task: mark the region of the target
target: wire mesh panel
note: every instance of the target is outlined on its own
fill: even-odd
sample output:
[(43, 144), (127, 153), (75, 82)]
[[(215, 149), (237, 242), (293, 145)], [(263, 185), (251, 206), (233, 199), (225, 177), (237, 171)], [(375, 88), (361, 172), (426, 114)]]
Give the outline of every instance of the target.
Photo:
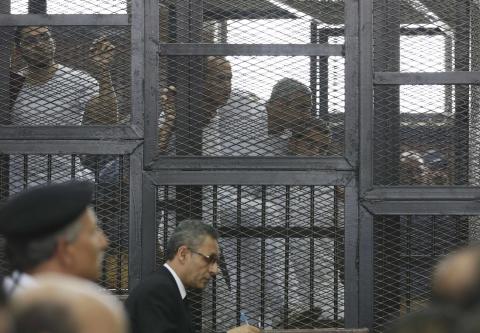
[(43, 13), (48, 14), (126, 14), (130, 0), (74, 0), (70, 1), (54, 0), (10, 0), (11, 12), (13, 14)]
[[(374, 57), (376, 64), (388, 62), (394, 67), (396, 61), (389, 61), (387, 56), (393, 52), (408, 53), (415, 52), (418, 56), (409, 57), (409, 63), (402, 62), (402, 71), (469, 71), (469, 58), (470, 32), (473, 27), (471, 22), (478, 20), (479, 14), (473, 1), (423, 1), (407, 0), (401, 1), (375, 0), (374, 5)], [(418, 43), (418, 47), (410, 48), (409, 43)]]
[[(159, 116), (159, 152), (163, 154), (217, 156), (285, 156), (289, 155), (308, 156), (337, 156), (343, 154), (344, 108), (344, 57), (268, 57), (264, 56), (252, 57), (234, 56), (225, 58), (213, 57), (162, 57), (160, 61), (167, 70), (160, 73), (163, 94), (160, 98), (164, 112)], [(167, 87), (175, 87), (176, 91), (166, 92)], [(311, 66), (315, 66), (315, 72), (310, 71)]]
[[(92, 204), (96, 212), (99, 226), (103, 229), (109, 241), (109, 246), (105, 253), (103, 274), (100, 281), (101, 285), (119, 294), (128, 292), (128, 223), (129, 201), (129, 157), (122, 155), (69, 155), (47, 154), (13, 154), (9, 155), (0, 155), (0, 203), (27, 188), (38, 185), (64, 182), (73, 179), (90, 181), (95, 183), (95, 190)], [(2, 258), (0, 262), (1, 274), (7, 274), (9, 269), (2, 248)]]
[(224, 331), (240, 323), (240, 311), (244, 311), (250, 323), (266, 328), (304, 328), (343, 327), (344, 313), (344, 276), (343, 272), (344, 202), (342, 187), (329, 186), (157, 186), (157, 205), (158, 241), (157, 258), (160, 265), (163, 261), (163, 250), (176, 225), (185, 218), (202, 218), (204, 222), (212, 224), (219, 231), (222, 256), (219, 274), (193, 303), (193, 311), (203, 332)]
[[(375, 101), (375, 141), (374, 152), (375, 171), (374, 182), (379, 185), (474, 185), (478, 183), (479, 174), (478, 163), (478, 143), (476, 138), (479, 130), (478, 109), (473, 106), (478, 104), (478, 87), (465, 85), (417, 86), (401, 86), (387, 95), (383, 86), (377, 86), (379, 91), (376, 97), (382, 97)], [(390, 108), (397, 112), (385, 111)], [(464, 96), (466, 100), (458, 98)]]
[[(275, 0), (243, 0), (234, 2), (226, 0), (206, 0), (202, 2), (203, 8), (197, 5), (194, 10), (187, 1), (160, 0), (161, 10), (160, 14), (164, 22), (170, 22), (170, 28), (178, 28), (172, 33), (166, 23), (160, 26), (161, 36), (170, 36), (168, 42), (180, 41), (206, 41), (218, 43), (241, 44), (294, 44), (316, 43), (315, 38), (312, 39), (311, 30), (318, 26), (325, 27), (333, 27), (344, 26), (344, 4), (343, 0), (329, 1)], [(199, 28), (194, 31), (181, 31), (178, 27), (190, 24)], [(188, 16), (189, 11), (195, 11), (192, 15)]]
[(3, 82), (0, 103), (0, 125), (23, 126), (96, 125), (104, 125), (124, 123), (128, 122), (130, 117), (130, 27), (107, 27), (103, 26), (91, 27), (78, 26), (72, 27), (63, 26), (49, 27), (23, 26), (25, 27), (4, 27), (0, 29), (0, 40), (3, 45), (0, 63), (0, 78)]
[(477, 240), (479, 223), (478, 217), (452, 216), (379, 216), (374, 218), (374, 331), (383, 332), (393, 320), (408, 312), (418, 310), (427, 305), (431, 294), (431, 275), (435, 264), (445, 255), (461, 246)]

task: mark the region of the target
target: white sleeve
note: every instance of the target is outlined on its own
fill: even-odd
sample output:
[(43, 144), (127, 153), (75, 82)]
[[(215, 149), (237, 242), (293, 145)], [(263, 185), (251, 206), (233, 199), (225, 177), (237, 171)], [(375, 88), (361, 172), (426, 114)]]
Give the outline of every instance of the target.
[(77, 72), (78, 74), (73, 80), (78, 80), (79, 88), (79, 97), (78, 101), (80, 105), (80, 110), (85, 111), (87, 104), (92, 98), (99, 94), (99, 85), (96, 79), (85, 73)]

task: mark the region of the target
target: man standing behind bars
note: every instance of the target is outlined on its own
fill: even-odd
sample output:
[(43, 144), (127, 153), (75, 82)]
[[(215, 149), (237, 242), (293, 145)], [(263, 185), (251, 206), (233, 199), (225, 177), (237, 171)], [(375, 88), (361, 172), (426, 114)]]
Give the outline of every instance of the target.
[[(218, 259), (219, 253), (218, 234), (212, 227), (195, 220), (183, 220), (168, 241), (166, 252), (167, 261), (161, 269), (145, 280), (131, 292), (126, 302), (126, 306), (131, 320), (132, 328), (132, 333), (194, 333), (191, 310), (188, 299), (187, 288), (202, 289), (206, 287), (210, 279), (214, 278), (218, 272)], [(228, 333), (260, 333), (259, 329), (248, 324), (228, 330)]]
[[(25, 26), (17, 28), (15, 40), (16, 49), (26, 65), (21, 71), (24, 80), (14, 101), (9, 120), (9, 124), (15, 126), (48, 126), (106, 124), (115, 124), (118, 120), (116, 95), (112, 83), (109, 67), (113, 59), (114, 46), (105, 38), (101, 38), (94, 41), (90, 49), (90, 57), (95, 69), (98, 73), (99, 83), (91, 76), (81, 71), (60, 64), (55, 61), (55, 53), (56, 45), (47, 26)], [(10, 156), (10, 164), (9, 181), (10, 193), (19, 192), (23, 187), (45, 183), (50, 178), (55, 181), (65, 181), (71, 178), (71, 157), (54, 156), (50, 163), (45, 156), (34, 156), (27, 161), (21, 156)], [(52, 166), (58, 168), (55, 173), (51, 171)]]

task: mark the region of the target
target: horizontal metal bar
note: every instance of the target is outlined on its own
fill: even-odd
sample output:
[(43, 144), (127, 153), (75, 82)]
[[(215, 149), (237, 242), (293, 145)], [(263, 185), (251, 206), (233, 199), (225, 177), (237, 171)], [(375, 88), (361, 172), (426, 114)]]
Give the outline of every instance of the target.
[(459, 72), (425, 73), (397, 72), (374, 72), (374, 84), (381, 85), (437, 85), (460, 84), (480, 84), (480, 72), (473, 72), (457, 71)]
[(364, 199), (369, 200), (382, 200), (399, 201), (406, 200), (410, 201), (415, 200), (443, 200), (447, 201), (462, 200), (480, 200), (480, 188), (466, 187), (428, 186), (422, 187), (400, 187), (380, 188), (376, 188), (367, 192), (366, 193)]
[(335, 44), (282, 44), (282, 45), (268, 44), (190, 44), (171, 43), (173, 44), (159, 44), (159, 53), (163, 56), (181, 56), (208, 55), (225, 56), (229, 55), (234, 56), (344, 56), (344, 46)]
[(296, 238), (301, 238), (305, 239), (316, 238), (332, 238), (337, 234), (338, 238), (338, 227), (319, 227), (317, 226), (312, 228), (308, 227), (257, 227), (235, 226), (226, 226), (222, 227), (218, 227), (217, 230), (222, 238)]
[(397, 216), (404, 215), (480, 215), (480, 201), (363, 201), (362, 204), (372, 215), (393, 215)]
[(353, 169), (346, 159), (342, 157), (183, 157), (163, 156), (145, 168), (148, 170), (156, 170), (173, 169), (177, 170), (204, 169), (226, 169), (230, 170), (234, 169), (249, 170), (269, 169), (270, 170), (310, 170), (315, 169), (345, 171), (352, 171)]
[(96, 140), (133, 139), (142, 139), (131, 126), (42, 126), (20, 127), (13, 127), (5, 126), (0, 128), (0, 140), (43, 140), (47, 139), (64, 140)]
[(354, 176), (353, 171), (241, 171), (209, 170), (207, 171), (168, 171), (146, 172), (153, 183), (157, 185), (317, 185), (321, 186), (336, 185), (347, 185)]
[(0, 26), (38, 26), (42, 25), (51, 26), (129, 26), (128, 15), (124, 14), (51, 14), (53, 15), (37, 14), (15, 15), (9, 14), (0, 14)]
[(92, 154), (130, 154), (144, 141), (138, 140), (123, 140), (125, 141), (104, 140), (100, 141), (96, 140), (46, 140), (42, 141), (18, 140), (0, 140), (0, 153), (7, 154), (14, 154), (18, 153), (31, 154), (81, 154), (85, 153)]

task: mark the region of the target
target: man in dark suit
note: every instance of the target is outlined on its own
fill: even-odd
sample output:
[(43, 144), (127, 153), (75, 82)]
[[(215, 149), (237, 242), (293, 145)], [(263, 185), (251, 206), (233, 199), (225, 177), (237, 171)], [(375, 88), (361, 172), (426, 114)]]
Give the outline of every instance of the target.
[[(216, 276), (218, 272), (218, 263), (219, 249), (217, 232), (210, 226), (194, 220), (186, 220), (181, 223), (170, 238), (167, 245), (165, 253), (167, 261), (159, 271), (146, 279), (136, 288), (130, 294), (126, 302), (127, 311), (131, 319), (132, 333), (194, 333), (191, 311), (188, 304), (186, 288), (201, 289), (205, 288), (211, 278)], [(259, 329), (249, 325), (243, 325), (227, 331), (230, 333), (260, 333)]]

